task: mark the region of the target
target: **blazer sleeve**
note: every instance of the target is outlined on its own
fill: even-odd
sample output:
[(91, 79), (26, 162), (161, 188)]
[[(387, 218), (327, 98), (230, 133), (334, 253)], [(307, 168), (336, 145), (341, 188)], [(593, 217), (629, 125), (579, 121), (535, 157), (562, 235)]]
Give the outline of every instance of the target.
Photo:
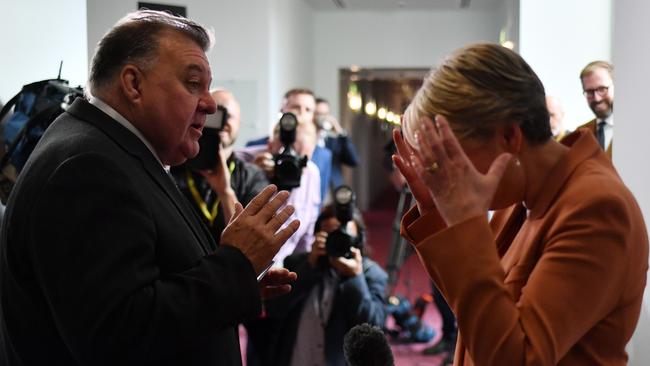
[(344, 299), (344, 303), (347, 309), (346, 313), (348, 317), (349, 324), (354, 324), (369, 323), (376, 326), (383, 327), (386, 318), (385, 307), (385, 293), (387, 282), (387, 273), (375, 263), (365, 258), (363, 259), (367, 264), (362, 273), (354, 277), (349, 278), (343, 281), (340, 286), (340, 293), (336, 296)]
[(358, 164), (358, 155), (355, 147), (351, 139), (346, 135), (340, 135), (335, 138), (337, 139), (336, 144), (338, 144), (340, 149), (338, 152), (338, 158), (342, 164), (352, 167), (356, 167)]
[[(32, 228), (31, 253), (36, 273), (60, 333), (73, 354), (84, 364), (142, 364), (198, 342), (259, 313), (261, 302), (254, 271), (250, 263), (239, 250), (224, 246), (198, 260), (182, 272), (162, 275), (157, 263), (157, 235), (152, 214), (144, 201), (142, 189), (113, 159), (94, 153), (88, 153), (68, 159), (52, 173), (36, 199), (30, 223)], [(189, 237), (187, 242), (179, 242), (178, 246), (195, 245)]]
[[(444, 229), (433, 213), (419, 217), (415, 215), (405, 217), (403, 230), (414, 243), (420, 260), (457, 315), (458, 327), (470, 356), (479, 365), (554, 365), (596, 324), (612, 311), (620, 297), (625, 281), (626, 265), (632, 243), (627, 233), (631, 232), (630, 213), (624, 202), (605, 195), (592, 199), (586, 199), (572, 209), (546, 236), (544, 250), (537, 263), (521, 264), (533, 267), (519, 298), (514, 300), (508, 289), (490, 228), (485, 216), (475, 217)], [(511, 273), (508, 280), (517, 280), (516, 273)]]

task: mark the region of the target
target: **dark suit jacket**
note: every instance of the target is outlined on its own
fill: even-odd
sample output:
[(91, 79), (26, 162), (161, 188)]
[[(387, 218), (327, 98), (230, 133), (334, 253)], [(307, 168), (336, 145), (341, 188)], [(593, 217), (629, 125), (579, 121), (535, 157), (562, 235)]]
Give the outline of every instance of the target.
[(0, 299), (0, 352), (10, 365), (241, 365), (236, 324), (259, 313), (261, 302), (254, 271), (249, 261), (239, 250), (226, 246), (215, 249), (210, 235), (152, 154), (136, 136), (89, 103), (78, 99), (46, 132), (24, 168), (10, 197), (2, 231)]
[[(592, 119), (592, 120), (578, 127), (578, 129), (583, 128), (585, 128), (589, 130), (596, 136), (597, 132), (597, 119)], [(612, 155), (612, 154), (613, 138), (606, 151), (606, 152), (610, 159), (611, 161)]]
[(521, 203), (496, 212), (489, 223), (483, 214), (448, 227), (435, 210), (420, 217), (416, 206), (403, 217), (402, 226), (403, 234), (413, 243), (423, 265), (457, 316), (459, 334), (454, 365), (514, 365), (607, 366), (627, 364), (626, 345), (633, 333), (640, 313), (648, 267), (648, 242), (647, 231), (639, 206), (590, 132), (580, 128), (562, 141), (571, 147), (569, 153), (549, 171), (543, 182), (544, 189), (526, 209)]
[(342, 174), (342, 165), (346, 165), (350, 167), (356, 167), (358, 163), (358, 156), (352, 140), (348, 136), (342, 135), (337, 136), (327, 136), (325, 139), (325, 145), (332, 153), (332, 169), (330, 181), (333, 190), (345, 183)]
[[(387, 274), (378, 264), (367, 258), (363, 258), (363, 273), (355, 277), (342, 279), (336, 288), (330, 316), (325, 329), (325, 357), (327, 366), (346, 366), (343, 348), (343, 340), (346, 333), (355, 325), (366, 323), (383, 327), (386, 315), (385, 310), (385, 290), (387, 282)], [(275, 333), (270, 333), (266, 341), (272, 348), (266, 356), (273, 360), (259, 363), (264, 365), (275, 366), (290, 365), (297, 334), (299, 323), (303, 308), (313, 288), (322, 282), (323, 272), (312, 268), (307, 261), (309, 253), (298, 253), (286, 257), (284, 263), (286, 268), (297, 273), (299, 278), (292, 285), (292, 293), (267, 302), (266, 306), (269, 322), (276, 324)]]

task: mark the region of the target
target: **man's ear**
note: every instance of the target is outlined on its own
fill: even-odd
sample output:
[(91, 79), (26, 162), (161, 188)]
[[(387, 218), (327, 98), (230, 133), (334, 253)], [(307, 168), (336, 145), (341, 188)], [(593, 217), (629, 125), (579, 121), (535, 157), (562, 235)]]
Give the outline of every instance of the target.
[(498, 127), (498, 132), (500, 135), (500, 142), (502, 146), (505, 151), (513, 154), (517, 154), (521, 149), (524, 137), (522, 130), (518, 124), (509, 124)]
[(120, 88), (125, 97), (132, 103), (139, 103), (141, 99), (142, 95), (142, 84), (144, 75), (141, 72), (137, 67), (133, 65), (128, 64), (121, 68), (120, 75)]

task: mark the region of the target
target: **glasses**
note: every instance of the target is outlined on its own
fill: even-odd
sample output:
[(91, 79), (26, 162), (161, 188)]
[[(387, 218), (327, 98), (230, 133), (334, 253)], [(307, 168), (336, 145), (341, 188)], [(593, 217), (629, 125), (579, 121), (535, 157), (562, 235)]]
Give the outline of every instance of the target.
[(596, 94), (601, 97), (605, 96), (608, 92), (610, 86), (602, 86), (592, 89), (587, 89), (583, 91), (584, 96), (588, 98), (590, 97), (594, 97)]

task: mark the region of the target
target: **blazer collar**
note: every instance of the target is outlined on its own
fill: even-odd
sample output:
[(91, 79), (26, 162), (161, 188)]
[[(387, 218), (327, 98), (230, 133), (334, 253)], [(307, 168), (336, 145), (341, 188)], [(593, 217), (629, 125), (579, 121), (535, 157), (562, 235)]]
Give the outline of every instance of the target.
[(210, 248), (215, 246), (211, 236), (185, 198), (181, 195), (172, 178), (164, 169), (158, 160), (140, 139), (125, 127), (114, 120), (95, 106), (80, 98), (68, 108), (67, 112), (81, 120), (92, 125), (101, 131), (129, 154), (140, 161), (148, 174), (166, 194), (176, 207), (194, 233), (203, 250), (207, 253), (213, 252)]
[(580, 129), (567, 136), (562, 140), (562, 144), (570, 147), (570, 151), (565, 158), (560, 160), (551, 170), (547, 176), (544, 188), (536, 199), (531, 205), (529, 219), (535, 219), (544, 215), (568, 179), (581, 163), (590, 158), (597, 158), (613, 167), (592, 133), (588, 130), (584, 129)]

